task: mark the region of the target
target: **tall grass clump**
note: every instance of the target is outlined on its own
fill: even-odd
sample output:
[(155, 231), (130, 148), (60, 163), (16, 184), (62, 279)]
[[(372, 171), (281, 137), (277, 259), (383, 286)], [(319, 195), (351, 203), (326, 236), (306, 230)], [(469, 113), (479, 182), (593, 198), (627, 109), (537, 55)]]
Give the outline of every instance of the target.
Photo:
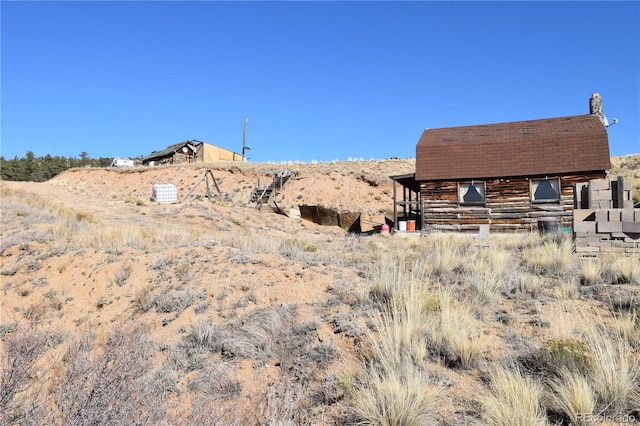
[(465, 246), (463, 237), (447, 234), (445, 235), (435, 235), (431, 236), (426, 247), (426, 251), (430, 254), (429, 263), (433, 274), (439, 277), (443, 277), (453, 273), (463, 262), (462, 257), (464, 256)]
[(441, 387), (433, 385), (426, 368), (427, 358), (427, 324), (431, 315), (439, 309), (437, 300), (429, 290), (428, 274), (424, 262), (417, 259), (408, 266), (404, 259), (394, 259), (388, 255), (371, 272), (371, 293), (379, 310), (373, 313), (374, 330), (368, 334), (372, 352), (360, 381), (354, 392), (353, 412), (362, 425), (422, 425), (431, 423), (442, 392)]
[(422, 291), (418, 287), (427, 287), (430, 278), (428, 267), (424, 261), (420, 259), (409, 260), (402, 256), (395, 256), (392, 254), (386, 254), (381, 257), (379, 261), (373, 263), (368, 270), (369, 294), (372, 300), (384, 306), (390, 303), (396, 297), (403, 300), (417, 291)]
[(640, 346), (640, 319), (635, 310), (620, 310), (615, 315), (612, 327), (615, 334), (626, 341), (634, 347)]
[(410, 364), (406, 364), (399, 370), (388, 370), (378, 367), (374, 367), (368, 370), (363, 380), (363, 386), (358, 388), (355, 396), (353, 409), (360, 425), (393, 426), (418, 426), (435, 423), (434, 415), (442, 393), (442, 389), (428, 383), (429, 379), (425, 374), (418, 371)]
[(618, 284), (640, 284), (640, 257), (636, 256), (622, 256), (614, 258), (610, 265), (609, 273), (612, 277), (612, 282)]
[(637, 360), (636, 355), (626, 341), (618, 338), (611, 338), (601, 324), (590, 323), (585, 325), (584, 338), (589, 349), (591, 360), (588, 376), (592, 386), (598, 398), (600, 409), (618, 415), (628, 414), (634, 408), (635, 400), (635, 394), (640, 386), (640, 364)]
[(551, 392), (551, 401), (557, 408), (567, 416), (573, 425), (585, 426), (590, 423), (585, 420), (594, 413), (596, 402), (596, 396), (591, 385), (581, 372), (571, 370), (567, 368), (562, 368), (557, 376), (555, 376), (550, 380), (549, 385)]
[(482, 424), (489, 426), (541, 426), (546, 425), (545, 413), (542, 407), (543, 385), (528, 377), (524, 377), (519, 369), (509, 369), (499, 366), (491, 370), (488, 375), (489, 383), (489, 392), (480, 395), (480, 400), (482, 407)]
[(506, 278), (504, 271), (505, 266), (501, 263), (494, 264), (483, 259), (478, 259), (471, 262), (468, 270), (466, 270), (463, 276), (464, 281), (470, 289), (470, 298), (472, 303), (478, 303), (482, 305), (493, 301), (495, 297), (506, 289)]
[(528, 248), (523, 251), (523, 258), (526, 265), (535, 273), (539, 273), (555, 275), (560, 275), (569, 271), (571, 267), (573, 259), (573, 242), (571, 238), (565, 237), (555, 239), (548, 239), (543, 241), (541, 245)]
[(463, 300), (459, 301), (455, 300), (445, 291), (439, 291), (437, 301), (437, 310), (428, 316), (427, 320), (429, 348), (433, 351), (434, 356), (443, 360), (448, 366), (466, 369), (475, 367), (489, 349), (489, 343), (479, 327), (478, 321), (474, 316), (474, 306)]
[(449, 366), (464, 368), (472, 368), (488, 350), (488, 343), (474, 316), (475, 307), (467, 301), (458, 301), (445, 290), (432, 282), (433, 278), (428, 258), (416, 258), (410, 261), (388, 255), (372, 269), (370, 280), (370, 295), (382, 310), (374, 320), (379, 333), (377, 344), (378, 352), (387, 357), (397, 354), (407, 354), (415, 362), (419, 362), (426, 356), (431, 355), (437, 359), (444, 359)]
[(593, 285), (598, 284), (602, 281), (604, 270), (604, 265), (600, 259), (590, 259), (581, 259), (580, 266), (580, 283), (583, 285)]

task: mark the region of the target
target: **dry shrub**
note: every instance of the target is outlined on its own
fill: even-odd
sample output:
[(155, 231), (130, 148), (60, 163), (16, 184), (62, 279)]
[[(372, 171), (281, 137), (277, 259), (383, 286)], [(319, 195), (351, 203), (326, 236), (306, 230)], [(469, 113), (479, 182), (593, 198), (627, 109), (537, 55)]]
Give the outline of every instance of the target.
[(545, 283), (542, 277), (523, 271), (518, 271), (512, 279), (515, 283), (515, 289), (519, 292), (527, 295), (530, 297), (535, 298), (539, 296), (543, 289), (545, 285)]
[(127, 328), (116, 325), (103, 341), (98, 341), (91, 331), (84, 332), (73, 340), (58, 365), (54, 367), (51, 393), (54, 403), (47, 419), (50, 424), (129, 424), (134, 418), (139, 425), (160, 422), (167, 415), (163, 403), (166, 396), (162, 389), (157, 389), (150, 380), (152, 371), (151, 356), (154, 352), (152, 344), (147, 340), (144, 326), (134, 326)]
[(207, 361), (199, 371), (194, 379), (190, 382), (188, 387), (192, 391), (203, 392), (216, 397), (222, 400), (228, 400), (237, 397), (240, 393), (241, 389), (241, 385), (238, 379), (229, 377), (234, 370), (233, 366), (227, 362), (219, 362)]
[(148, 312), (151, 308), (155, 306), (155, 301), (157, 297), (157, 286), (153, 285), (150, 285), (145, 287), (136, 294), (133, 298), (131, 302), (133, 306), (135, 312), (143, 313)]
[(561, 371), (566, 370), (584, 372), (588, 371), (592, 360), (592, 356), (587, 343), (579, 339), (569, 337), (562, 339), (553, 338), (547, 340), (539, 353), (540, 358), (546, 365), (548, 371), (555, 374), (560, 374)]
[(222, 339), (220, 344), (222, 355), (226, 357), (259, 358), (263, 359), (271, 357), (273, 353), (272, 350), (275, 337), (279, 335), (285, 326), (289, 312), (283, 309), (265, 308), (252, 311), (244, 320), (242, 325), (229, 328), (226, 336)]
[(37, 364), (51, 346), (52, 342), (50, 338), (54, 333), (46, 333), (38, 330), (34, 322), (27, 326), (22, 326), (15, 323), (2, 339), (0, 366), (0, 424), (38, 424), (43, 414), (43, 404), (46, 398), (40, 387), (43, 382), (32, 380), (38, 376)]
[(174, 312), (181, 313), (190, 306), (197, 300), (206, 300), (206, 292), (203, 290), (197, 290), (193, 288), (179, 289), (174, 289), (170, 286), (168, 286), (156, 296), (152, 304), (155, 305), (157, 313), (169, 313)]
[(221, 326), (211, 324), (210, 320), (198, 320), (192, 324), (191, 332), (186, 336), (186, 340), (188, 343), (188, 347), (195, 348), (200, 348), (214, 352), (220, 350), (220, 342), (224, 333)]
[(508, 369), (504, 367), (496, 367), (488, 373), (489, 385), (489, 392), (480, 395), (480, 401), (482, 405), (482, 424), (490, 426), (527, 426), (546, 425), (546, 418), (541, 404), (543, 392), (543, 388), (541, 384), (528, 377), (524, 377), (518, 369)]
[(308, 409), (310, 407), (305, 407), (306, 403), (305, 398), (305, 390), (303, 385), (299, 383), (294, 383), (286, 382), (280, 384), (272, 383), (266, 388), (264, 400), (260, 407), (261, 413), (265, 420), (264, 424), (276, 426), (294, 426), (302, 424), (311, 424), (311, 414)]
[(132, 266), (130, 265), (122, 265), (124, 266), (118, 268), (115, 273), (114, 281), (117, 286), (120, 287), (124, 285), (127, 281), (131, 274)]

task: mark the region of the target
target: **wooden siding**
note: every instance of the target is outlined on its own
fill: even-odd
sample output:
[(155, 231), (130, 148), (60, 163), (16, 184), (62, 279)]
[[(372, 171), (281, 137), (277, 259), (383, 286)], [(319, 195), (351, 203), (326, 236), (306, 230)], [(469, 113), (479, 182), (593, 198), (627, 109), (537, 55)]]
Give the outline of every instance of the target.
[[(550, 176), (538, 176), (480, 179), (475, 180), (486, 184), (486, 201), (483, 206), (471, 205), (460, 205), (458, 201), (458, 183), (469, 182), (469, 180), (454, 180), (424, 181), (420, 182), (421, 201), (423, 205), (423, 216), (426, 232), (436, 230), (469, 231), (478, 232), (479, 225), (488, 224), (492, 232), (524, 232), (536, 230), (540, 219), (549, 217), (557, 219), (560, 227), (571, 227), (574, 204), (574, 184), (605, 177), (604, 171)], [(560, 178), (560, 200), (556, 202), (531, 202), (530, 180)]]

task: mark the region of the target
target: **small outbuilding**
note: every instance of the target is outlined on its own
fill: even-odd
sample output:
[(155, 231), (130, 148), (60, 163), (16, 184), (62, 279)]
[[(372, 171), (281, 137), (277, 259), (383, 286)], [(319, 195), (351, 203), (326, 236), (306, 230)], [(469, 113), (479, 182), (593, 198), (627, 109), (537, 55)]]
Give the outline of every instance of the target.
[[(398, 220), (416, 220), (417, 228), (425, 232), (448, 230), (478, 232), (482, 224), (493, 232), (514, 232), (535, 230), (542, 219), (552, 219), (562, 227), (571, 227), (574, 204), (574, 187), (577, 183), (605, 178), (611, 166), (606, 122), (598, 93), (590, 98), (590, 114), (504, 123), (429, 129), (424, 131), (416, 146), (416, 172), (412, 175), (392, 176), (394, 183), (394, 222), (398, 230)], [(402, 199), (398, 199), (397, 184), (402, 187)]]
[(196, 140), (187, 140), (170, 146), (162, 150), (153, 152), (141, 160), (144, 165), (181, 164), (184, 163), (203, 162), (207, 163), (221, 161), (243, 161), (244, 157), (240, 154), (208, 143)]

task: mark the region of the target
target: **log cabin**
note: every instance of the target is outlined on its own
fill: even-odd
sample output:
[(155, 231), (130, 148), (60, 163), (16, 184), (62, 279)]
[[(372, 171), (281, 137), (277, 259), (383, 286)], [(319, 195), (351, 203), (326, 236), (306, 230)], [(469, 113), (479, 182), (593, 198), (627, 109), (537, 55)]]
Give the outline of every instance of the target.
[[(477, 232), (483, 229), (492, 232), (522, 232), (536, 230), (543, 220), (552, 220), (561, 228), (571, 227), (574, 204), (574, 187), (576, 183), (605, 178), (611, 166), (607, 130), (608, 123), (603, 113), (601, 99), (597, 93), (590, 98), (590, 114), (502, 123), (428, 129), (423, 132), (416, 146), (416, 174), (391, 176), (394, 182), (394, 223), (397, 231), (401, 221), (409, 220), (417, 222), (416, 229), (426, 233), (436, 231), (462, 231)], [(403, 188), (402, 200), (398, 200), (397, 184)]]

